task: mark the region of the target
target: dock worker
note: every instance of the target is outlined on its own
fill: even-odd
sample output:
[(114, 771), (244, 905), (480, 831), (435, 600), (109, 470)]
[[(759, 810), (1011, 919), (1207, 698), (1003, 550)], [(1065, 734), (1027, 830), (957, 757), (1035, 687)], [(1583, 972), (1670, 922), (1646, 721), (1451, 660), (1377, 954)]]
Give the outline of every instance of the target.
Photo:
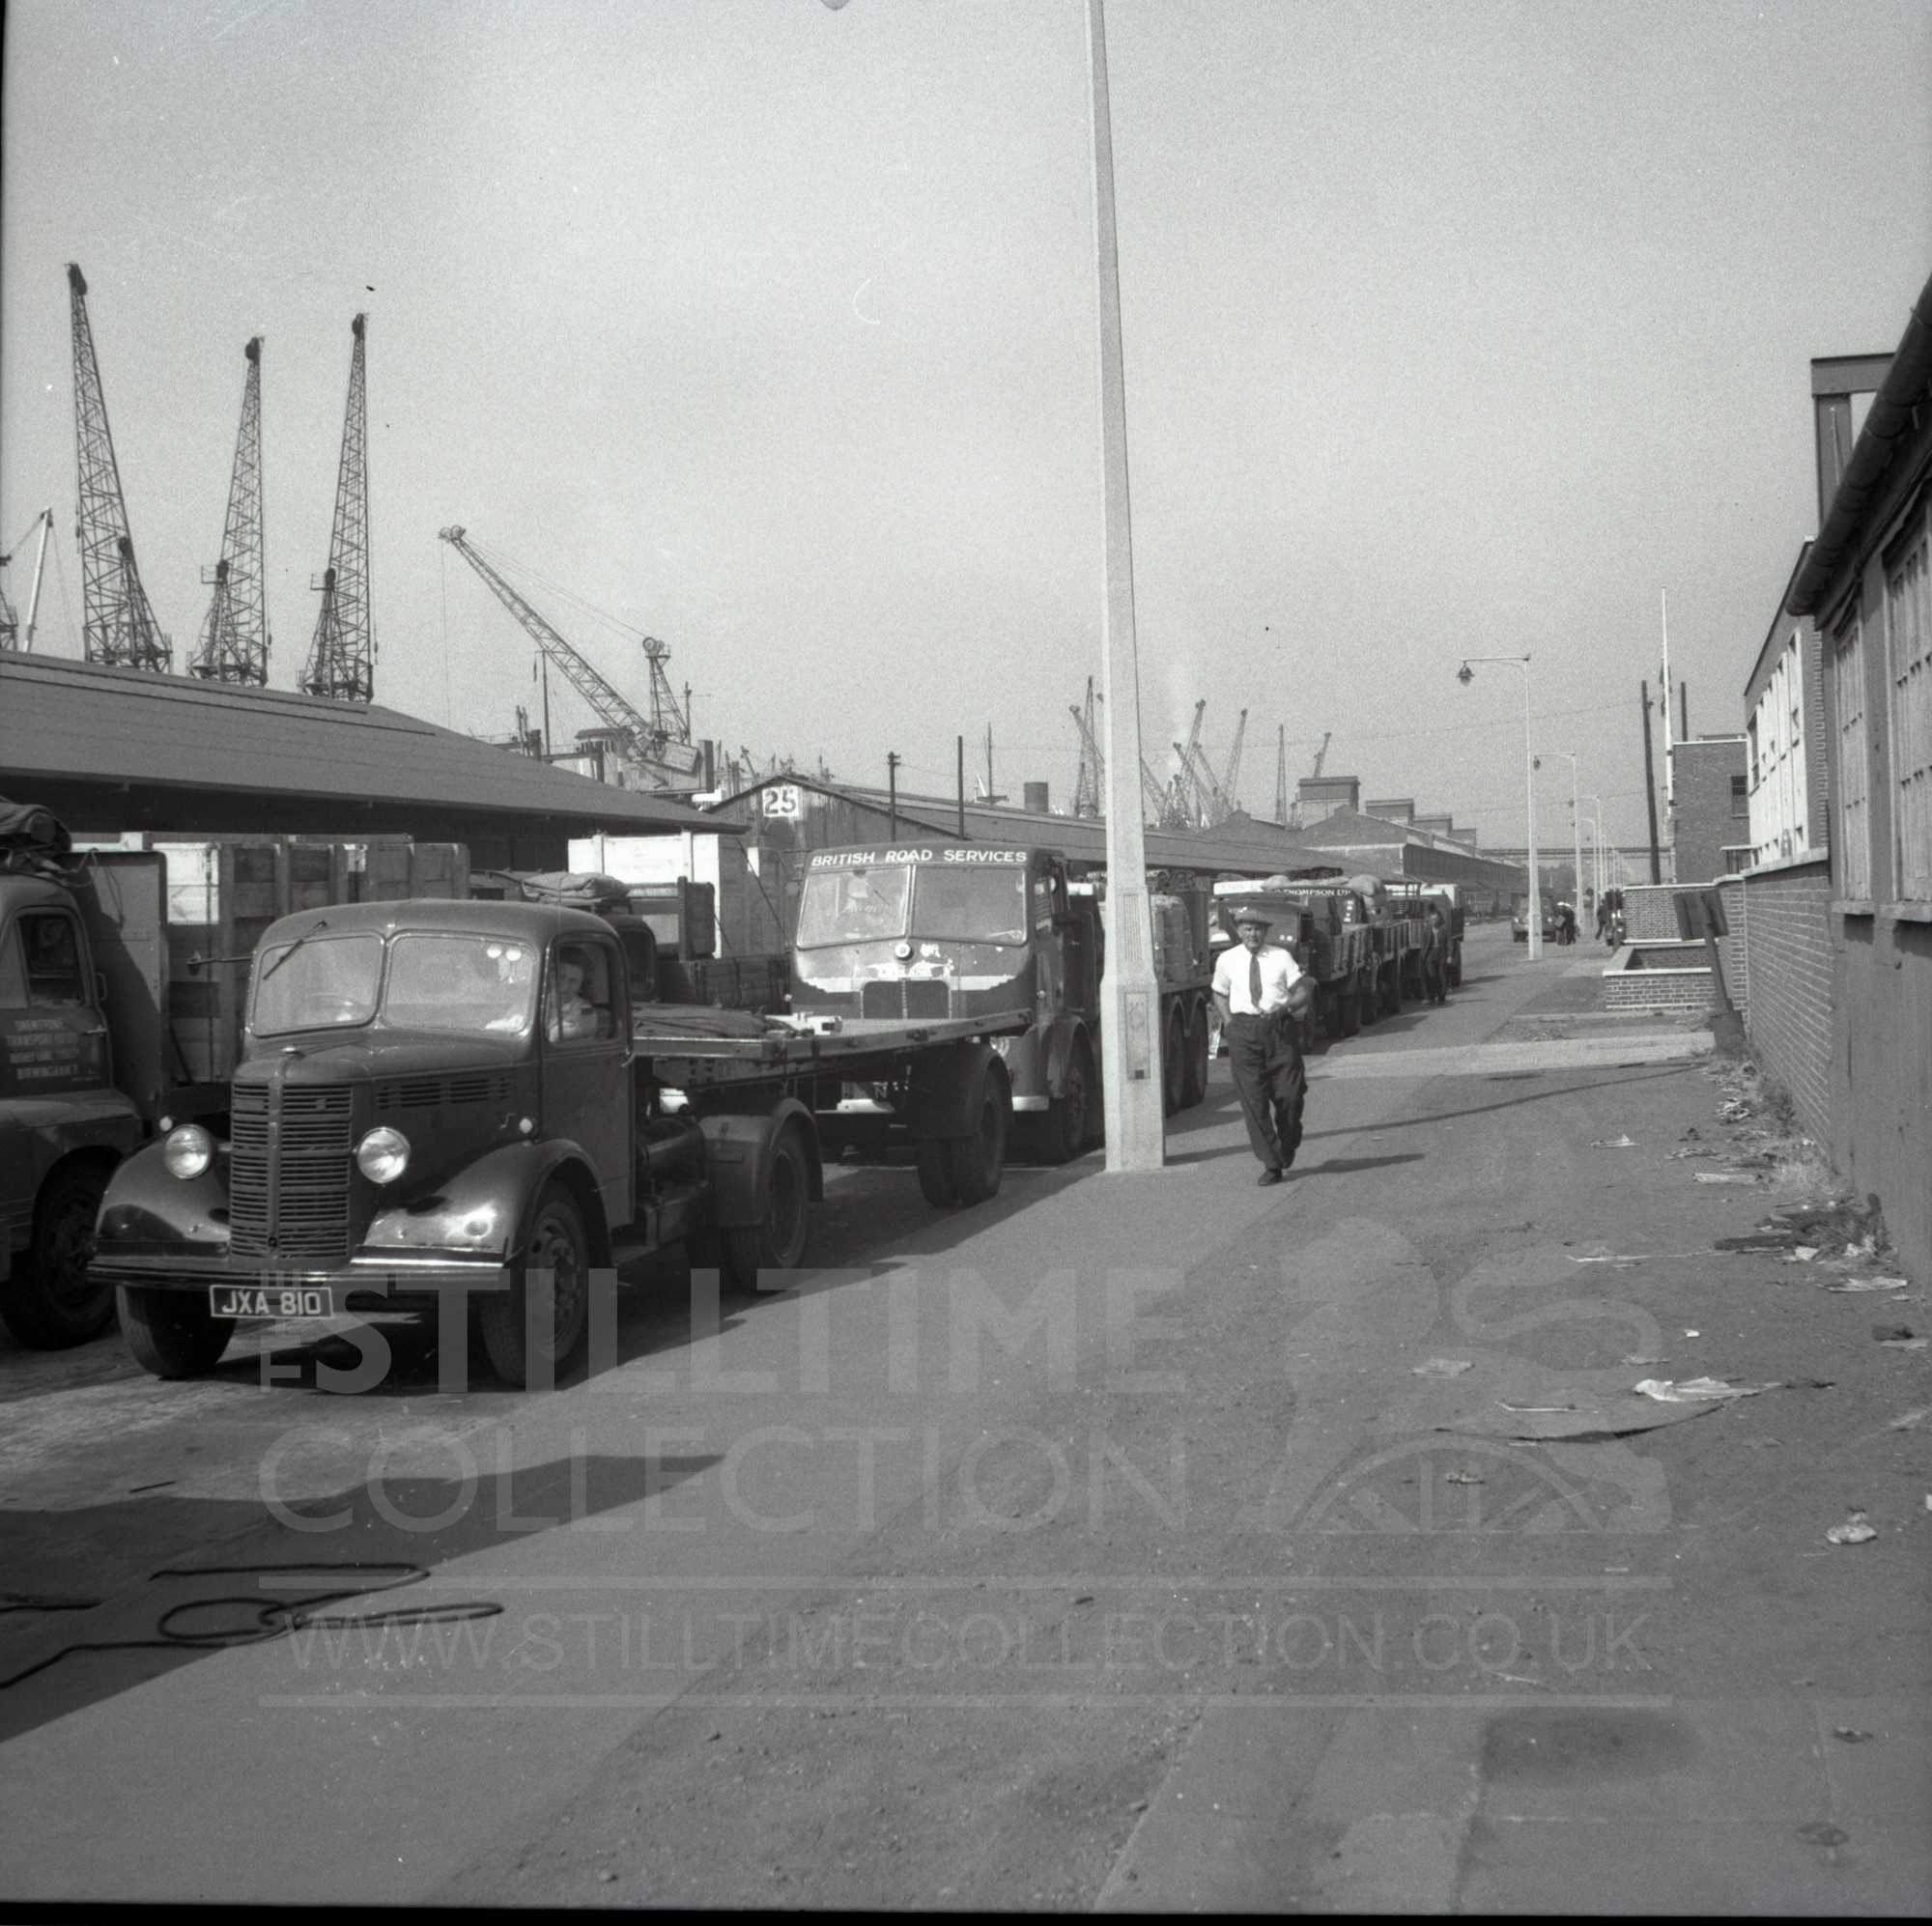
[(1263, 1187), (1277, 1184), (1293, 1161), (1301, 1139), (1305, 1082), (1298, 1024), (1313, 1003), (1313, 985), (1288, 949), (1267, 942), (1272, 920), (1255, 908), (1241, 908), (1235, 917), (1237, 944), (1225, 949), (1217, 960), (1211, 990), (1252, 1148), (1263, 1167), (1258, 1181)]

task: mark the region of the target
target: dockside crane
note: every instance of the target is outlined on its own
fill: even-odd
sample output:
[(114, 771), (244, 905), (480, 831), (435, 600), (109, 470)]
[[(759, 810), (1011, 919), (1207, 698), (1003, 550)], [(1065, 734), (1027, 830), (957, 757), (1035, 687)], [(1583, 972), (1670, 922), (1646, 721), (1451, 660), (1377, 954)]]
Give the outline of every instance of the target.
[(702, 756), (690, 743), (668, 739), (657, 684), (664, 681), (663, 700), (670, 695), (662, 666), (668, 653), (660, 642), (657, 656), (651, 653), (652, 638), (645, 637), (647, 659), (652, 663), (653, 716), (645, 717), (625, 697), (504, 577), (497, 563), (514, 567), (506, 557), (486, 558), (460, 524), (440, 529), (439, 538), (450, 544), (506, 608), (543, 654), (563, 674), (608, 728), (620, 736), (625, 751), (667, 788), (673, 779), (695, 775)]
[(267, 618), (264, 552), (264, 507), (260, 426), (261, 397), (261, 337), (246, 342), (244, 384), (220, 558), (202, 578), (214, 589), (189, 672), (204, 680), (266, 687), (270, 640)]
[(373, 700), (373, 666), (376, 655), (370, 598), (369, 517), (366, 450), (366, 316), (357, 313), (352, 321), (353, 349), (327, 568), (310, 583), (323, 597), (300, 687), (308, 693), (337, 700), (366, 704)]
[(1288, 788), (1285, 724), (1278, 724), (1277, 761), (1274, 820), (1285, 827), (1290, 821), (1290, 802)]
[(166, 674), (172, 666), (172, 641), (159, 628), (138, 570), (109, 427), (86, 301), (87, 282), (78, 265), (69, 264), (78, 484), (77, 536), (83, 576), (83, 647), (86, 660)]
[(1233, 744), (1219, 785), (1223, 818), (1236, 812), (1238, 807), (1236, 798), (1238, 778), (1242, 758), (1248, 711), (1242, 708), (1239, 715)]
[(17, 610), (6, 595), (4, 585), (0, 583), (0, 651), (31, 651), (35, 633), (48, 539), (52, 526), (52, 510), (48, 508), (40, 512), (12, 551), (0, 557), (0, 568), (8, 567), (37, 527), (40, 537), (24, 637), (21, 635)]
[(1104, 786), (1103, 760), (1098, 743), (1094, 719), (1095, 695), (1092, 676), (1087, 681), (1085, 709), (1074, 707), (1070, 710), (1080, 736), (1080, 754), (1072, 810), (1076, 818), (1099, 818), (1103, 812)]
[[(1320, 779), (1333, 732), (1324, 730), (1322, 740), (1315, 757), (1309, 780)], [(1298, 794), (1293, 806), (1290, 823), (1292, 827), (1301, 827), (1303, 814)]]

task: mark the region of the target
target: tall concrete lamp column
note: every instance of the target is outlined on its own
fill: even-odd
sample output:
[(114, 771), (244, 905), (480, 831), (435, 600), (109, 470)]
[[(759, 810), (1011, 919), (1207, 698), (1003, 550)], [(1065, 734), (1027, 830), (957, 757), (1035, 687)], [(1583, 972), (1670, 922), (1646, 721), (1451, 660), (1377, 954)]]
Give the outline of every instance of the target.
[(1545, 751), (1545, 753), (1561, 756), (1571, 762), (1573, 784), (1572, 811), (1573, 815), (1573, 885), (1574, 906), (1580, 917), (1582, 906), (1583, 885), (1581, 865), (1581, 826), (1579, 794), (1577, 788), (1578, 758), (1574, 751)]
[(1535, 822), (1534, 752), (1531, 747), (1530, 655), (1516, 657), (1465, 657), (1456, 674), (1464, 686), (1474, 681), (1473, 664), (1496, 664), (1519, 666), (1523, 674), (1527, 835), (1526, 846), (1528, 889), (1527, 953), (1529, 960), (1539, 960), (1543, 954), (1542, 901)]
[(1103, 636), (1105, 725), (1107, 896), (1101, 1036), (1107, 1169), (1112, 1174), (1156, 1170), (1164, 1163), (1162, 1085), (1140, 778), (1142, 759), (1132, 568), (1123, 365), (1103, 0), (1088, 0), (1104, 502)]

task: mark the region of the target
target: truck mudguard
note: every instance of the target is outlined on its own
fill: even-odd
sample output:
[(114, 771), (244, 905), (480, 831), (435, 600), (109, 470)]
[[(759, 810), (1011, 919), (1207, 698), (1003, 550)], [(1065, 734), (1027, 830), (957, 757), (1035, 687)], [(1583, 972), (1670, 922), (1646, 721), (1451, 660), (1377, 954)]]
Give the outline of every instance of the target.
[(971, 1135), (977, 1128), (984, 1081), (988, 1073), (1006, 1077), (1006, 1069), (992, 1046), (982, 1041), (968, 1039), (923, 1057), (915, 1063), (902, 1115), (914, 1138), (956, 1139)]
[(225, 1160), (220, 1155), (197, 1177), (183, 1179), (169, 1173), (164, 1162), (162, 1141), (146, 1146), (116, 1167), (104, 1199), (98, 1226), (99, 1257), (108, 1260), (123, 1255), (224, 1255), (229, 1243)]
[(768, 1111), (709, 1113), (698, 1120), (705, 1142), (705, 1170), (712, 1195), (712, 1221), (721, 1228), (751, 1227), (763, 1222), (765, 1185), (770, 1154), (781, 1131), (795, 1123), (806, 1147), (809, 1169), (809, 1199), (816, 1204), (823, 1196), (822, 1163), (811, 1114), (800, 1100), (786, 1095)]
[(573, 1164), (582, 1178), (575, 1187), (598, 1265), (611, 1262), (611, 1229), (605, 1222), (590, 1160), (578, 1144), (564, 1138), (543, 1142), (508, 1144), (495, 1147), (440, 1185), (435, 1194), (377, 1214), (357, 1256), (457, 1254), (465, 1256), (514, 1256), (537, 1195), (551, 1177)]

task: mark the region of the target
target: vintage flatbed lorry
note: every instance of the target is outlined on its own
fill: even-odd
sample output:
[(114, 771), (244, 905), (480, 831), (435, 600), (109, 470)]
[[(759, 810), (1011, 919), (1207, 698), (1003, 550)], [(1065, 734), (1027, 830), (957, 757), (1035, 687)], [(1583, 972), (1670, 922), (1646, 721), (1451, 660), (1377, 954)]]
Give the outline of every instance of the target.
[[(1100, 907), (1093, 887), (1070, 877), (1065, 860), (1049, 849), (1003, 848), (925, 840), (817, 850), (808, 859), (791, 963), (792, 1010), (803, 1015), (951, 1015), (1017, 1006), (1034, 1013), (1032, 1027), (998, 1041), (1029, 1153), (1063, 1164), (1095, 1142), (1102, 1129), (1099, 1030), (1104, 959)], [(1164, 1108), (1169, 1115), (1200, 1103), (1208, 1087), (1208, 984), (1205, 901), (1164, 892), (1150, 896), (1159, 1010)], [(854, 1077), (819, 1119), (830, 1140), (877, 1149), (906, 1124), (899, 1092)], [(942, 1200), (947, 1173), (923, 1150), (919, 1166), (929, 1199)]]
[(115, 1287), (123, 1331), (134, 1358), (156, 1376), (187, 1376), (213, 1368), (241, 1317), (442, 1312), (454, 1292), (467, 1306), (491, 1367), (509, 1383), (548, 1382), (584, 1339), (592, 1277), (616, 1260), (683, 1241), (696, 1264), (716, 1264), (741, 1289), (801, 1262), (823, 1175), (816, 1117), (853, 1080), (895, 1089), (923, 1159), (943, 1175), (939, 1202), (972, 1204), (998, 1192), (1012, 1100), (998, 1044), (1031, 1030), (1035, 1012), (996, 1002), (964, 1013), (796, 1023), (741, 1012), (632, 1003), (630, 966), (619, 932), (604, 918), (567, 907), (511, 902), (404, 901), (289, 916), (264, 933), (251, 969), (243, 1055), (234, 1069), (225, 1139), (200, 1124), (180, 1125), (116, 1169), (101, 1205), (91, 1279)]

